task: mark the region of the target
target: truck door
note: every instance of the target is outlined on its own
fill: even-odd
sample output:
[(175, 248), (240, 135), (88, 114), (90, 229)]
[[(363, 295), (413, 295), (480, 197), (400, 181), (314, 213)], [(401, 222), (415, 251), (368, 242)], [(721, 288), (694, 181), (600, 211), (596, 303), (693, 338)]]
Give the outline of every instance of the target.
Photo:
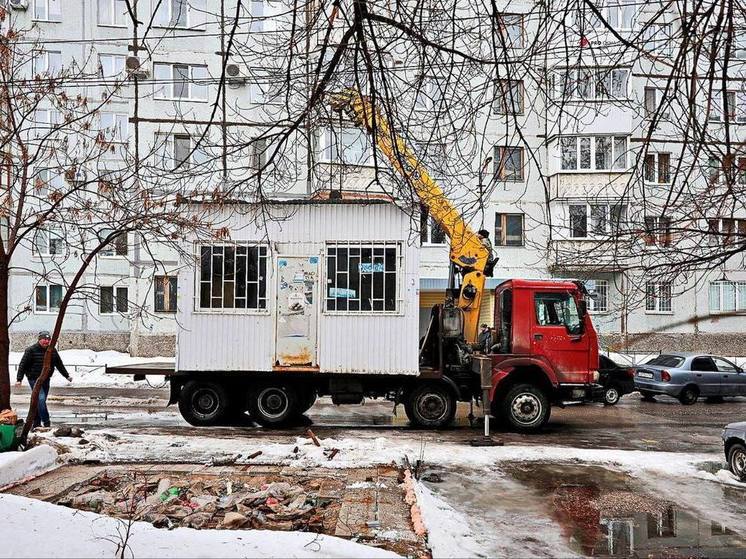
[(534, 293), (534, 317), (531, 336), (532, 353), (542, 355), (552, 363), (560, 378), (560, 382), (571, 383), (585, 383), (587, 379), (589, 347), (588, 337), (583, 330), (583, 326), (574, 297), (570, 292), (538, 292)]
[(276, 321), (275, 366), (285, 367), (300, 366), (313, 367), (318, 366), (317, 360), (318, 272), (319, 257), (315, 256), (279, 256), (277, 260), (278, 280), (277, 290)]

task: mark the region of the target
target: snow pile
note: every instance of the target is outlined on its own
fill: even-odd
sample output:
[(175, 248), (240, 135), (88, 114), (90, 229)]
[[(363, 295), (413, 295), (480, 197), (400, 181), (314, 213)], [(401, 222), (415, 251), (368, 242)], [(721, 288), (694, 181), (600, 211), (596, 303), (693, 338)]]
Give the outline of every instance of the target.
[[(73, 378), (73, 386), (109, 386), (132, 387), (149, 387), (146, 382), (135, 382), (130, 375), (105, 375), (106, 366), (116, 366), (140, 363), (168, 362), (174, 363), (173, 357), (161, 357), (149, 358), (133, 357), (126, 353), (114, 351), (99, 351), (72, 349), (59, 352), (63, 362), (66, 368)], [(10, 352), (11, 377), (15, 375), (23, 353), (19, 352)], [(67, 381), (56, 371), (51, 378), (51, 386), (64, 386), (68, 385)], [(151, 384), (159, 384), (164, 381), (164, 377), (160, 376), (149, 377)]]
[(57, 452), (51, 447), (47, 445), (43, 445), (31, 449), (25, 452), (10, 452), (0, 453), (0, 488), (16, 482), (39, 474), (52, 468), (55, 464), (57, 460)]
[(740, 482), (730, 470), (722, 469), (715, 474), (702, 470), (698, 470), (697, 475), (699, 478), (741, 488), (746, 489), (746, 482)]
[[(302, 532), (288, 532), (257, 530), (196, 530), (188, 528), (179, 528), (169, 531), (158, 529), (145, 522), (133, 522), (130, 528), (124, 557), (268, 557), (309, 558), (332, 557), (400, 557), (393, 553), (331, 536)], [(79, 511), (44, 502), (7, 494), (0, 496), (0, 508), (3, 512), (3, 520), (0, 524), (0, 539), (3, 543), (1, 555), (7, 557), (119, 557), (124, 536), (127, 532), (127, 522), (93, 513)]]

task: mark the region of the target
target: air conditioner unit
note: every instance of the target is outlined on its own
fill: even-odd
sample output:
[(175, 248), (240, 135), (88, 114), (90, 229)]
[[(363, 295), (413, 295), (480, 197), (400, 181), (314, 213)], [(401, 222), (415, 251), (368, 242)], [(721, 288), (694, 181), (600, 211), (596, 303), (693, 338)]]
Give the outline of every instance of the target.
[(126, 70), (129, 75), (138, 78), (148, 78), (150, 75), (150, 71), (148, 67), (146, 62), (142, 62), (138, 56), (131, 55), (126, 58), (125, 65)]
[(241, 65), (236, 63), (227, 63), (225, 67), (225, 71), (226, 81), (229, 83), (244, 83), (247, 81), (247, 77), (246, 73)]
[(28, 1), (26, 0), (8, 0), (7, 3), (10, 8), (18, 10), (26, 10), (28, 7)]

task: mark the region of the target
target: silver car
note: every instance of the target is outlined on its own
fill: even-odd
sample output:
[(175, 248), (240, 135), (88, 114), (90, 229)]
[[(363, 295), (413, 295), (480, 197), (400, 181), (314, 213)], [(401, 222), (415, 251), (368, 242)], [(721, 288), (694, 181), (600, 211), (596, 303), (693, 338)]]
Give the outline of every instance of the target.
[(634, 379), (635, 387), (645, 400), (652, 400), (656, 394), (675, 397), (684, 405), (694, 404), (698, 398), (719, 399), (725, 396), (746, 396), (746, 371), (724, 358), (700, 353), (668, 353), (659, 355), (643, 365), (637, 366)]

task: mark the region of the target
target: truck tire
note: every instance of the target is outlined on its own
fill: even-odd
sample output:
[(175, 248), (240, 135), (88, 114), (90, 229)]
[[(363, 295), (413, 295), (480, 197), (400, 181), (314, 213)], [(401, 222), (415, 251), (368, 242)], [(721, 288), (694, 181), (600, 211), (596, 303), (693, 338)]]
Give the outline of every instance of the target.
[(216, 425), (224, 419), (229, 403), (226, 390), (222, 385), (212, 382), (192, 380), (186, 383), (181, 390), (178, 402), (179, 411), (185, 420), (193, 426), (203, 426)]
[(298, 402), (296, 405), (295, 415), (300, 416), (305, 413), (315, 404), (317, 397), (315, 390), (310, 390), (304, 395), (298, 395)]
[(678, 398), (682, 405), (691, 405), (695, 404), (699, 396), (699, 392), (696, 386), (689, 385), (684, 387), (678, 397)]
[(621, 397), (620, 388), (615, 384), (611, 384), (604, 388), (604, 392), (603, 401), (605, 405), (611, 406), (616, 405), (619, 401)]
[(499, 418), (505, 422), (513, 430), (521, 432), (535, 432), (542, 428), (549, 419), (551, 411), (551, 405), (545, 392), (533, 384), (516, 384), (503, 396), (498, 405)]
[(268, 427), (278, 426), (284, 424), (297, 415), (298, 401), (296, 390), (291, 386), (283, 383), (267, 383), (259, 386), (254, 390), (249, 399), (249, 412), (252, 419), (261, 425)]
[(446, 427), (453, 421), (456, 411), (456, 398), (451, 389), (446, 384), (429, 382), (417, 385), (405, 396), (405, 412), (413, 426), (422, 428), (437, 429)]

